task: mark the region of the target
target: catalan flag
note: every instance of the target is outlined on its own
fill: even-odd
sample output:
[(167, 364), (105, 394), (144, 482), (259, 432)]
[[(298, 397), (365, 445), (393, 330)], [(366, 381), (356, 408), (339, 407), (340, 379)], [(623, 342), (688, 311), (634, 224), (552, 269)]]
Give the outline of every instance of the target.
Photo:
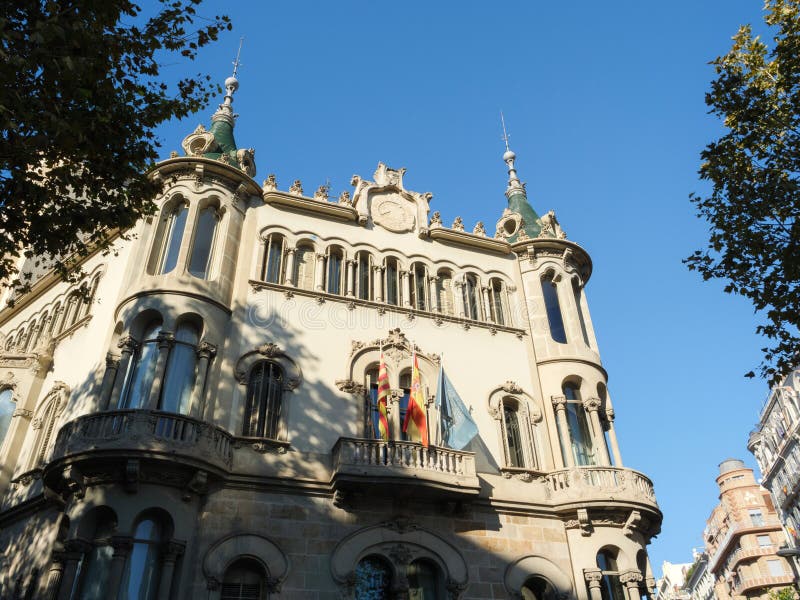
[(389, 437), (389, 428), (387, 410), (387, 404), (390, 388), (387, 370), (383, 355), (381, 352), (378, 379), (377, 400), (378, 418), (376, 437), (384, 441), (388, 441)]
[(402, 430), (407, 433), (410, 439), (414, 441), (420, 441), (425, 448), (429, 447), (425, 401), (421, 388), (420, 374), (416, 354), (413, 355), (413, 362), (411, 388), (407, 409)]

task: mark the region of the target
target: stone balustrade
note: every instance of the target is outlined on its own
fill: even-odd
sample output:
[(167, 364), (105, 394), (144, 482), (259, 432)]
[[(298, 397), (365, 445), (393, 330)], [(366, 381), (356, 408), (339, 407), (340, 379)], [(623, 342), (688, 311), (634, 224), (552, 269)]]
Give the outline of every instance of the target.
[(612, 467), (576, 467), (569, 469), (550, 472), (545, 477), (552, 500), (557, 503), (568, 503), (573, 501), (610, 500), (634, 501), (657, 506), (652, 482), (643, 474), (629, 469)]

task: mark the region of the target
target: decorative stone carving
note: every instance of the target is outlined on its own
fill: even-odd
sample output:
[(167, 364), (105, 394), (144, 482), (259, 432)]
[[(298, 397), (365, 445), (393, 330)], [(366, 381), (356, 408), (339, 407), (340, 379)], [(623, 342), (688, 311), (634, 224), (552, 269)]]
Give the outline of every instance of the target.
[(338, 198), (338, 204), (346, 206), (352, 206), (352, 202), (350, 194), (348, 191), (343, 191)]
[(565, 410), (567, 401), (565, 396), (552, 396), (551, 401), (556, 411), (557, 410)]
[(349, 379), (345, 379), (341, 380), (337, 380), (335, 383), (338, 389), (343, 392), (352, 394), (357, 395), (363, 395), (366, 393), (366, 389), (364, 385)]
[(329, 196), (330, 187), (327, 183), (319, 186), (315, 192), (313, 198), (318, 201), (324, 202), (328, 202)]
[(275, 174), (269, 174), (264, 181), (262, 186), (263, 192), (269, 192), (277, 190), (277, 182)]
[(550, 210), (540, 218), (541, 226), (541, 230), (538, 237), (554, 237), (558, 239), (566, 239), (566, 234), (560, 226), (556, 218), (554, 211)]
[(403, 534), (419, 529), (419, 525), (407, 516), (399, 515), (388, 521), (381, 523), (381, 526), (396, 532)]
[(587, 568), (583, 570), (584, 574), (584, 578), (590, 588), (598, 588), (599, 590), (603, 575), (601, 570), (596, 568)]
[(415, 224), (415, 220), (412, 208), (409, 202), (398, 193), (394, 192), (387, 192), (373, 195), (371, 205), (371, 215), (374, 223), (390, 231), (399, 233), (413, 230)]
[(413, 555), (407, 546), (403, 544), (395, 544), (383, 550), (393, 560), (394, 564), (404, 566), (409, 564)]
[(577, 509), (577, 515), (582, 537), (583, 536), (586, 537), (591, 536), (592, 532), (592, 524), (587, 509)]
[(442, 221), (441, 216), (439, 211), (435, 211), (432, 215), (430, 221), (429, 228), (438, 228), (442, 227)]
[(601, 403), (600, 399), (595, 397), (591, 397), (584, 400), (582, 404), (583, 404), (584, 409), (590, 412), (597, 411), (600, 409), (602, 403)]
[(280, 365), (284, 371), (286, 377), (284, 381), (284, 389), (293, 390), (299, 386), (302, 380), (302, 372), (296, 362), (288, 355), (275, 343), (268, 342), (257, 347), (241, 356), (237, 362), (234, 371), (234, 375), (237, 381), (244, 386), (247, 382), (247, 377), (251, 366), (263, 357), (272, 360)]
[(187, 156), (200, 156), (206, 153), (214, 151), (218, 146), (213, 134), (205, 129), (205, 127), (201, 124), (190, 134), (182, 141), (182, 148)]
[(635, 569), (630, 569), (620, 574), (619, 578), (620, 582), (630, 587), (637, 587), (640, 582), (644, 579), (642, 574), (639, 570)]
[(199, 344), (197, 350), (197, 354), (198, 358), (204, 358), (210, 360), (216, 355), (217, 351), (216, 345), (204, 341)]
[(458, 215), (451, 226), (451, 230), (462, 232), (464, 231), (464, 227), (462, 218)]
[(304, 194), (301, 181), (298, 179), (292, 183), (288, 193), (298, 196), (303, 196)]
[(527, 233), (524, 228), (520, 227), (517, 237), (518, 241), (524, 241), (530, 239), (530, 237)]
[(509, 380), (500, 386), (503, 390), (509, 393), (518, 394), (523, 392), (523, 389), (515, 382)]
[(277, 356), (282, 353), (281, 349), (277, 344), (273, 343), (267, 343), (257, 347), (257, 352), (262, 355), (266, 357), (271, 358)]
[(393, 186), (404, 190), (402, 179), (406, 170), (405, 168), (395, 169), (389, 168), (386, 164), (379, 162), (378, 166), (372, 177), (377, 185), (382, 186)]
[(255, 159), (254, 161), (255, 149), (253, 148), (249, 148), (245, 149), (236, 149), (236, 158), (239, 169), (250, 177), (254, 177), (256, 172)]
[[(12, 412), (12, 417), (20, 417), (30, 419), (33, 415), (33, 411), (27, 409), (17, 408)], [(41, 427), (41, 418), (39, 421), (39, 427), (34, 426), (35, 430)]]
[(632, 538), (634, 536), (635, 532), (639, 530), (642, 522), (642, 516), (639, 510), (632, 510), (627, 520), (624, 525), (623, 530), (624, 535)]
[(477, 235), (485, 237), (486, 233), (484, 225), (482, 221), (477, 222), (477, 223), (473, 229), (472, 234)]

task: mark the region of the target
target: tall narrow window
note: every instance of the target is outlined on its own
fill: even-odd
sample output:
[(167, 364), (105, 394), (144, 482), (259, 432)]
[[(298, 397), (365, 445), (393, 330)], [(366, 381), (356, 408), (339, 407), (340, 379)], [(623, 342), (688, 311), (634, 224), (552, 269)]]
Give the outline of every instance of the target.
[(344, 277), (343, 273), (344, 263), (342, 249), (333, 247), (329, 249), (327, 264), (326, 292), (339, 295), (343, 293), (342, 284)]
[(94, 302), (100, 278), (98, 274), (92, 281), (86, 291), (87, 293), (83, 299), (83, 303), (81, 309), (81, 317), (88, 315)]
[(301, 289), (310, 290), (314, 289), (314, 266), (315, 256), (314, 249), (309, 246), (298, 246), (295, 256), (295, 267), (294, 280), (297, 287)]
[(115, 531), (116, 524), (110, 515), (105, 515), (99, 510), (95, 509), (97, 522), (92, 537), (90, 550), (80, 565), (80, 572), (76, 591), (72, 597), (78, 600), (103, 600), (109, 597), (109, 580), (113, 555), (113, 548), (111, 544), (111, 538)]
[(5, 437), (9, 429), (13, 413), (16, 407), (15, 403), (13, 400), (13, 391), (9, 387), (0, 391), (0, 448), (2, 445)]
[(271, 283), (283, 283), (284, 275), (285, 240), (283, 236), (274, 233), (270, 234), (265, 244), (265, 254), (261, 277), (263, 281)]
[(57, 329), (58, 321), (61, 316), (62, 312), (61, 304), (57, 303), (54, 307), (48, 330), (48, 335), (52, 337), (56, 335)]
[(265, 572), (263, 567), (253, 559), (243, 558), (236, 561), (226, 570), (221, 587), (220, 600), (265, 600), (267, 597), (264, 591)]
[(217, 210), (214, 206), (209, 205), (200, 212), (197, 222), (189, 265), (189, 273), (199, 278), (206, 279), (210, 278), (213, 260), (213, 253), (219, 217)]
[(371, 300), (374, 298), (372, 280), (372, 256), (367, 252), (363, 251), (358, 253), (357, 266), (358, 271), (357, 278), (357, 298), (364, 300)]
[(575, 465), (580, 466), (595, 465), (591, 431), (586, 413), (580, 398), (579, 390), (575, 384), (567, 382), (563, 387), (564, 395), (567, 401), (566, 408), (566, 413), (569, 430), (569, 442)]
[(505, 431), (505, 437), (507, 449), (507, 458), (509, 467), (523, 468), (526, 466), (524, 456), (523, 445), (519, 419), (516, 408), (507, 402), (503, 402), (503, 423)]
[(583, 339), (587, 347), (590, 346), (589, 337), (584, 315), (581, 301), (582, 299), (582, 292), (577, 280), (573, 280), (573, 290), (575, 299), (575, 303), (581, 329)]
[(129, 371), (130, 376), (123, 394), (123, 401), (119, 407), (123, 408), (142, 408), (147, 406), (155, 374), (158, 352), (158, 337), (161, 326), (161, 320), (153, 320), (145, 329), (137, 353)]
[(378, 377), (379, 371), (376, 366), (367, 371), (366, 376), (366, 417), (364, 437), (377, 439), (380, 437), (379, 430), (378, 389)]
[(597, 567), (602, 571), (601, 592), (601, 596), (603, 600), (625, 600), (626, 598), (622, 585), (619, 578), (619, 574), (616, 557), (615, 553), (608, 549), (599, 551), (596, 557), (596, 561)]
[(176, 267), (179, 253), (187, 218), (188, 211), (188, 207), (185, 203), (180, 203), (165, 217), (166, 221), (162, 230), (163, 231), (156, 274), (165, 274), (171, 272)]
[(61, 329), (63, 331), (75, 324), (78, 319), (79, 313), (79, 295), (77, 292), (73, 292), (69, 297), (67, 301), (64, 320)]
[(399, 305), (400, 301), (399, 291), (400, 287), (399, 282), (399, 266), (396, 258), (389, 257), (386, 261), (386, 271), (385, 269), (386, 284), (385, 288), (386, 292), (386, 304)]
[(244, 418), (243, 436), (262, 437), (274, 439), (278, 438), (280, 421), (283, 380), (283, 375), (279, 366), (271, 362), (263, 361), (258, 363), (252, 368), (248, 384)]
[(447, 596), (443, 578), (440, 569), (433, 562), (424, 559), (420, 559), (412, 562), (407, 569), (407, 578), (409, 586), (408, 595), (409, 600), (443, 600)]
[(419, 310), (427, 310), (428, 305), (427, 298), (428, 294), (427, 277), (427, 272), (423, 263), (417, 263), (412, 267), (411, 276), (413, 279), (411, 287), (412, 299), (411, 297), (412, 306)]
[(411, 379), (412, 377), (411, 371), (408, 370), (400, 374), (399, 383), (402, 392), (402, 396), (400, 399), (398, 416), (401, 429), (400, 439), (408, 441), (410, 439), (406, 433), (402, 431), (402, 425), (405, 421), (405, 418), (410, 398)]
[(164, 536), (163, 527), (159, 521), (151, 517), (147, 517), (140, 520), (136, 526), (133, 538), (133, 545), (126, 562), (118, 597), (123, 600), (155, 600), (158, 589), (160, 576), (160, 562), (159, 558), (160, 546)]
[(49, 457), (59, 410), (60, 399), (60, 395), (51, 396), (51, 399), (49, 403), (42, 414), (42, 426), (39, 432), (32, 454), (32, 459), (29, 466), (32, 469), (44, 464)]
[(502, 283), (499, 279), (492, 279), (490, 283), (490, 288), (489, 292), (490, 296), (490, 301), (491, 317), (493, 322), (499, 325), (505, 325), (506, 321), (504, 307), (504, 291)]
[(465, 285), (463, 286), (464, 304), (467, 318), (477, 320), (481, 319), (479, 295), (479, 287), (477, 277), (471, 274), (468, 274), (465, 279)]
[(562, 314), (556, 284), (553, 279), (552, 273), (541, 280), (543, 295), (551, 336), (553, 340), (559, 343), (566, 343), (566, 336)]
[(438, 274), (438, 279), (436, 285), (438, 305), (441, 313), (452, 316), (454, 314), (453, 303), (452, 273), (448, 271), (440, 271)]
[(391, 568), (384, 559), (376, 556), (368, 556), (360, 561), (356, 567), (355, 571), (354, 596), (357, 600), (383, 600), (391, 597), (391, 585), (392, 581), (391, 572)]
[(160, 409), (167, 412), (189, 414), (190, 400), (196, 377), (197, 353), (197, 346), (199, 342), (199, 331), (192, 323), (183, 323), (178, 326), (175, 336), (175, 343), (170, 352), (168, 359), (162, 396), (160, 400)]

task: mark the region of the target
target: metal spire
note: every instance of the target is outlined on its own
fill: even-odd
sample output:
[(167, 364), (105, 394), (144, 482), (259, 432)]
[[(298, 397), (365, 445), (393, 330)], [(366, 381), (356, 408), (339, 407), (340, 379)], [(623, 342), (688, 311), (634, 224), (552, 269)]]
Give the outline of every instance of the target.
[(243, 35), (240, 39), (240, 42), (235, 61), (232, 63), (234, 66), (232, 77), (236, 78), (237, 76), (239, 67), (241, 66), (240, 59), (240, 55), (243, 43), (244, 37)]
[(244, 37), (241, 37), (236, 59), (232, 63), (234, 67), (232, 76), (227, 78), (224, 83), (226, 91), (223, 102), (219, 107), (212, 117), (212, 121), (222, 120), (227, 122), (233, 127), (235, 119), (239, 115), (234, 114), (232, 107), (234, 93), (239, 89), (239, 83), (237, 77), (238, 71), (241, 65), (240, 58)]
[(503, 112), (501, 110), (500, 114), (503, 133), (503, 139), (505, 143), (506, 151), (503, 155), (503, 159), (508, 167), (509, 180), (507, 193), (513, 189), (524, 188), (518, 177), (514, 164), (516, 156), (509, 146), (509, 136), (506, 129)]
[(503, 139), (505, 143), (506, 151), (510, 151), (509, 144), (509, 137), (507, 133), (505, 124), (504, 120), (504, 116), (502, 110), (500, 112), (502, 128), (503, 130), (503, 135), (502, 139)]

